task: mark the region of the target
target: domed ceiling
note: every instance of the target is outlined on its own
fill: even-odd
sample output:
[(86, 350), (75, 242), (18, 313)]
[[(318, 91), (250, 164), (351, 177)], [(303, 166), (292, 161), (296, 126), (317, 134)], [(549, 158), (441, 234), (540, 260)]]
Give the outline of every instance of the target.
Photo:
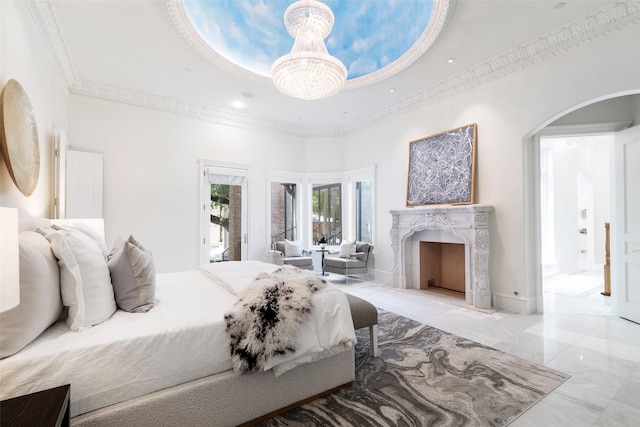
[[(325, 41), (329, 53), (342, 61), (348, 72), (346, 87), (358, 87), (374, 83), (395, 74), (408, 66), (423, 54), (435, 40), (445, 24), (447, 7), (434, 7), (434, 2), (447, 5), (448, 0), (387, 0), (365, 1), (343, 0), (324, 0), (334, 13), (335, 21), (332, 31)], [(256, 76), (271, 79), (271, 66), (276, 59), (290, 52), (294, 41), (285, 28), (284, 19), (285, 10), (294, 0), (214, 0), (202, 1), (186, 0), (181, 3), (184, 11), (182, 26), (192, 28), (191, 32), (198, 40), (191, 40), (201, 44), (199, 50), (210, 49), (209, 57), (229, 71), (251, 78)]]

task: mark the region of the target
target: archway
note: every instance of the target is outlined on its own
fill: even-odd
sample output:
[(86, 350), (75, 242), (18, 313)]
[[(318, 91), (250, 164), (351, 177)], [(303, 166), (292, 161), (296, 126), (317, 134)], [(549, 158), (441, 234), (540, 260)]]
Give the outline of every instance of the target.
[[(540, 137), (547, 135), (577, 135), (615, 133), (632, 125), (634, 117), (638, 116), (637, 111), (632, 111), (624, 117), (620, 118), (609, 117), (600, 122), (595, 123), (593, 119), (582, 123), (557, 125), (564, 117), (578, 113), (583, 109), (592, 108), (600, 103), (622, 100), (629, 96), (634, 96), (634, 107), (639, 109), (640, 103), (636, 97), (640, 96), (640, 90), (617, 93), (590, 100), (558, 113), (536, 127), (523, 138), (524, 196), (524, 227), (525, 279), (526, 295), (535, 296), (536, 304), (536, 311), (540, 313), (544, 312), (542, 287), (541, 224), (540, 152)], [(616, 286), (612, 283), (613, 293)]]

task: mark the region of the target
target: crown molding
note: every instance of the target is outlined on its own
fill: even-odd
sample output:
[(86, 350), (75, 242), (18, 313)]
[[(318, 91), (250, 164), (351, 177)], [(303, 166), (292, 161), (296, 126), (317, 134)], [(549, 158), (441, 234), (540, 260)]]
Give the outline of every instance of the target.
[(143, 92), (120, 88), (84, 80), (77, 80), (70, 89), (70, 93), (76, 95), (114, 103), (123, 104), (155, 110), (178, 115), (185, 117), (218, 124), (258, 130), (269, 129), (278, 132), (300, 136), (304, 136), (308, 134), (304, 127), (291, 125), (287, 123), (265, 119), (228, 110), (215, 108), (208, 106)]
[(64, 35), (60, 25), (59, 20), (52, 2), (48, 1), (27, 0), (26, 3), (28, 8), (45, 44), (48, 48), (47, 50), (53, 61), (56, 64), (62, 78), (68, 88), (72, 86), (76, 79), (76, 75)]
[(170, 98), (105, 85), (95, 82), (77, 80), (69, 51), (52, 2), (28, 0), (29, 8), (45, 42), (54, 56), (54, 60), (72, 94), (162, 111), (209, 122), (252, 129), (267, 129), (297, 136), (343, 136), (439, 102), (539, 62), (590, 42), (632, 24), (640, 23), (640, 0), (623, 1), (604, 8), (580, 20), (547, 33), (524, 45), (508, 51), (438, 83), (420, 90), (398, 101), (343, 125), (331, 127), (317, 127), (299, 126), (284, 122), (276, 121)]

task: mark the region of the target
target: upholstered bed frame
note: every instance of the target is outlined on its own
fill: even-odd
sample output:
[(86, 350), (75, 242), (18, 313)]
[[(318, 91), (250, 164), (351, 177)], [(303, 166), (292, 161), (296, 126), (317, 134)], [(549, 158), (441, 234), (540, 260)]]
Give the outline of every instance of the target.
[(241, 376), (228, 371), (173, 387), (131, 400), (93, 411), (76, 417), (71, 420), (72, 426), (124, 426), (133, 425), (137, 427), (186, 426), (234, 426), (246, 423), (249, 425), (302, 403), (350, 385), (354, 378), (355, 366), (353, 349), (315, 362), (299, 366), (277, 378), (270, 371)]

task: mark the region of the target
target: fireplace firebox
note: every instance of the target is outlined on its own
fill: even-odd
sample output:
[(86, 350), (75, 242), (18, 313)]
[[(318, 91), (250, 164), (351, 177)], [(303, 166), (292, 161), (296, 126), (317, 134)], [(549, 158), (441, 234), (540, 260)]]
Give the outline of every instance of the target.
[(465, 298), (465, 253), (463, 244), (455, 243), (429, 242), (421, 241), (419, 246), (420, 258), (420, 289), (440, 292), (461, 298)]

